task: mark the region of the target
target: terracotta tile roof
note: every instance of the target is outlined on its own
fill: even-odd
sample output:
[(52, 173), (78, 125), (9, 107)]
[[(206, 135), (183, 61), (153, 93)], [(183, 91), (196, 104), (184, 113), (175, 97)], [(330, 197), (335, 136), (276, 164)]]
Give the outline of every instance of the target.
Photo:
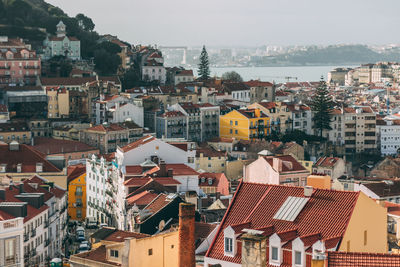
[(74, 166), (70, 166), (67, 168), (71, 170), (67, 177), (67, 179), (68, 183), (75, 179), (84, 174), (86, 174), (86, 166), (84, 165), (78, 165)]
[(168, 195), (161, 193), (150, 203), (143, 209), (151, 212), (151, 216), (157, 213), (169, 204), (170, 204), (172, 199), (170, 199)]
[(124, 182), (124, 185), (128, 187), (139, 187), (144, 185), (152, 181), (153, 180), (161, 184), (161, 185), (168, 186), (177, 185), (181, 184), (180, 182), (176, 180), (171, 177), (156, 177), (150, 178), (152, 177), (148, 177), (140, 178), (134, 177), (129, 179)]
[(154, 140), (156, 140), (156, 138), (150, 135), (147, 135), (138, 140), (127, 145), (121, 148), (123, 152), (127, 152), (131, 150), (141, 146), (142, 145), (152, 142)]
[(178, 111), (170, 111), (166, 112), (159, 116), (162, 117), (183, 117), (185, 116), (182, 112)]
[[(226, 175), (223, 173), (213, 173), (206, 172), (199, 174), (199, 186), (202, 187), (217, 187), (219, 183), (221, 178)], [(212, 183), (210, 185), (208, 179), (210, 178), (212, 179)], [(201, 178), (205, 178), (204, 182), (202, 182)]]
[(159, 194), (153, 193), (151, 192), (146, 190), (135, 195), (133, 195), (127, 198), (127, 201), (128, 205), (133, 205), (135, 204), (140, 207), (148, 205), (149, 203), (155, 199), (158, 195)]
[(360, 193), (342, 191), (315, 189), (303, 208), (296, 217), (294, 221), (290, 221), (274, 219), (276, 213), (290, 196), (295, 197), (304, 197), (304, 188), (278, 185), (274, 185), (247, 183), (242, 182), (238, 187), (229, 207), (221, 223), (221, 226), (206, 255), (208, 257), (236, 263), (241, 263), (241, 254), (237, 253), (235, 257), (230, 257), (224, 256), (224, 241), (223, 232), (225, 228), (231, 225), (236, 225), (246, 223), (250, 224), (245, 228), (260, 229), (272, 226), (275, 233), (280, 233), (283, 237), (288, 238), (295, 233), (299, 237), (306, 237), (312, 234), (320, 234), (322, 239), (328, 239), (334, 237), (343, 237)]
[(90, 146), (84, 143), (78, 141), (66, 140), (57, 139), (44, 137), (35, 137), (34, 142), (34, 148), (44, 154), (61, 154), (79, 152), (83, 152), (96, 150), (98, 154), (98, 149)]
[(87, 82), (91, 82), (96, 81), (96, 77), (67, 77), (49, 78), (42, 77), (40, 78), (42, 86), (67, 86), (71, 85), (80, 86), (86, 84)]
[(255, 109), (245, 109), (247, 110), (241, 109), (236, 110), (241, 114), (248, 118), (262, 118), (269, 117), (261, 111), (260, 112), (260, 117), (257, 117), (255, 113)]
[[(106, 256), (107, 250), (105, 245), (102, 245), (97, 248), (91, 250), (87, 252), (79, 253), (72, 256), (72, 257), (76, 257), (86, 259), (97, 262), (105, 263), (105, 264), (117, 266), (121, 266), (121, 264), (113, 262), (107, 260), (107, 254)], [(74, 258), (70, 259), (73, 260), (73, 259)]]
[(186, 164), (166, 164), (166, 170), (168, 170), (172, 169), (173, 171), (173, 176), (177, 176), (192, 175), (196, 175), (200, 174)]
[(66, 38), (70, 40), (71, 41), (80, 41), (75, 37), (65, 36), (61, 37), (53, 36), (48, 38), (50, 39), (48, 40), (53, 41), (62, 41)]
[(85, 130), (88, 131), (104, 132), (121, 131), (126, 129), (120, 125), (115, 123), (111, 123), (111, 124), (104, 125), (106, 124), (101, 124), (91, 127)]
[(362, 185), (380, 197), (400, 196), (400, 181), (384, 181), (382, 182), (366, 183)]
[(297, 171), (307, 171), (293, 156), (289, 155), (283, 155), (281, 156), (266, 156), (264, 157), (267, 162), (272, 166), (273, 166), (273, 158), (277, 158), (281, 160), (282, 160), (282, 171), (279, 172), (281, 173)]
[(327, 262), (329, 267), (352, 267), (356, 266), (369, 267), (377, 267), (381, 266), (390, 267), (400, 266), (400, 255), (398, 254), (377, 253), (355, 252), (347, 252), (331, 251), (327, 251)]
[(322, 157), (318, 159), (318, 160), (315, 164), (315, 166), (328, 167), (334, 167), (336, 163), (341, 159), (337, 157)]
[(2, 123), (0, 128), (0, 132), (30, 132), (29, 128), (26, 123), (27, 122), (11, 122), (7, 123)]
[(119, 230), (116, 230), (105, 238), (104, 240), (106, 241), (115, 242), (124, 242), (125, 238), (132, 238), (139, 239), (147, 237), (151, 236), (150, 235), (141, 233), (131, 232)]
[(43, 172), (62, 172), (58, 168), (51, 163), (45, 159), (44, 155), (30, 146), (22, 144), (19, 144), (19, 150), (14, 151), (10, 150), (8, 145), (0, 145), (0, 164), (6, 164), (6, 172), (17, 172), (17, 165), (21, 163), (21, 173), (32, 173), (36, 172), (36, 164), (39, 163), (43, 164)]
[(241, 82), (227, 82), (223, 84), (224, 91), (231, 93), (232, 92), (237, 91), (241, 91), (250, 90), (249, 86), (245, 83)]
[(206, 146), (204, 147), (198, 147), (196, 150), (196, 157), (200, 157), (202, 153), (203, 155), (203, 157), (226, 157), (226, 152), (220, 151), (215, 150), (215, 149), (210, 146)]
[(172, 145), (184, 151), (188, 151), (188, 145), (190, 145), (186, 142), (168, 142), (168, 144)]
[(175, 75), (176, 76), (193, 76), (193, 70), (181, 70), (180, 72)]
[(251, 81), (243, 82), (250, 87), (264, 87), (273, 86), (273, 84), (269, 82), (265, 82), (257, 80), (249, 80)]
[(257, 103), (267, 109), (271, 109), (276, 107), (278, 105), (274, 102), (259, 102), (261, 103)]
[(228, 143), (232, 143), (236, 140), (233, 138), (227, 138), (221, 137), (217, 137), (215, 138), (214, 138), (208, 141), (209, 142), (213, 142)]

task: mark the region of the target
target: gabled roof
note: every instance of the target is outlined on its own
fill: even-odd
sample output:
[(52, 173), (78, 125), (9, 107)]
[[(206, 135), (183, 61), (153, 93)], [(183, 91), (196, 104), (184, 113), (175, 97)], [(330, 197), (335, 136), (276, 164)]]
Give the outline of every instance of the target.
[(293, 221), (282, 220), (274, 219), (274, 216), (281, 207), (288, 197), (304, 197), (304, 188), (278, 185), (274, 185), (247, 183), (242, 182), (239, 186), (223, 219), (220, 227), (214, 240), (208, 251), (206, 256), (213, 258), (236, 263), (241, 263), (241, 254), (237, 253), (235, 257), (224, 256), (224, 239), (223, 230), (229, 226), (247, 223), (246, 228), (253, 229), (262, 229), (268, 227), (274, 230), (268, 234), (277, 233), (283, 238), (283, 233), (287, 233), (301, 238), (313, 234), (320, 234), (322, 240), (326, 240), (332, 238), (343, 237), (360, 193), (355, 192), (315, 189), (307, 202)]
[(143, 145), (151, 142), (155, 140), (156, 140), (156, 138), (150, 135), (147, 135), (123, 147), (120, 149), (124, 152), (128, 152), (134, 149)]
[(264, 158), (268, 163), (269, 165), (273, 167), (273, 158), (276, 158), (282, 161), (282, 170), (278, 172), (283, 173), (297, 171), (307, 171), (304, 166), (301, 165), (293, 156), (289, 155), (283, 155), (281, 156), (264, 156)]
[(251, 81), (244, 82), (247, 86), (252, 87), (266, 87), (273, 86), (273, 84), (269, 82), (267, 82), (256, 80), (249, 80)]
[(125, 238), (132, 238), (139, 239), (147, 237), (149, 237), (149, 235), (141, 233), (131, 232), (119, 230), (116, 230), (106, 237), (104, 239), (105, 241), (114, 242), (124, 242)]
[(315, 166), (328, 167), (330, 168), (335, 166), (338, 161), (339, 163), (340, 159), (341, 158), (335, 157), (322, 157), (318, 159), (318, 160), (315, 164)]
[(365, 187), (380, 197), (400, 196), (400, 181), (393, 181), (389, 180), (391, 181), (387, 181), (372, 183), (366, 183), (362, 185)]
[(4, 145), (0, 144), (0, 164), (6, 164), (6, 172), (17, 172), (17, 168), (18, 164), (21, 164), (21, 173), (32, 173), (36, 172), (36, 164), (40, 162), (43, 166), (43, 172), (62, 172), (58, 168), (51, 163), (45, 159), (44, 155), (30, 146), (23, 144), (19, 144), (19, 150), (10, 150), (8, 145)]
[(34, 142), (34, 148), (44, 154), (60, 154), (80, 152), (84, 152), (88, 151), (97, 150), (99, 149), (90, 146), (84, 143), (78, 141), (57, 139), (44, 137), (35, 137)]

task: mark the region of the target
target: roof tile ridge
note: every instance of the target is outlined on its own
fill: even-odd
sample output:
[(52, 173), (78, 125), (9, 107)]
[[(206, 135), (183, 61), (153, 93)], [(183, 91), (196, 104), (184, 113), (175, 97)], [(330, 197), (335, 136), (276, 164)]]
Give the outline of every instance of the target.
[(34, 148), (27, 145), (24, 146), (27, 148), (37, 155), (45, 161), (47, 162), (45, 163), (47, 163), (56, 169), (60, 171), (62, 171), (54, 165), (49, 161), (42, 156), (39, 151), (35, 150)]
[(268, 188), (264, 194), (262, 196), (254, 207), (249, 214), (245, 219), (244, 222), (249, 221), (249, 219), (251, 216), (259, 206), (261, 202), (265, 199), (266, 196), (270, 191), (272, 187), (270, 186), (268, 186)]

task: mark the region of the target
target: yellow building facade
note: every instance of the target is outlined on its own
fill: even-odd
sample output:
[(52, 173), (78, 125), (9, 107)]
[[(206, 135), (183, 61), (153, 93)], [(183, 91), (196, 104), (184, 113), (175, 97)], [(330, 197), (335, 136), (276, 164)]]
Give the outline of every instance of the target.
[(220, 137), (225, 138), (234, 138), (240, 140), (262, 139), (270, 134), (270, 118), (266, 115), (259, 109), (242, 109), (238, 110), (234, 110), (220, 117)]
[(68, 190), (68, 214), (71, 220), (84, 221), (86, 217), (86, 173), (84, 173), (70, 180), (69, 179)]

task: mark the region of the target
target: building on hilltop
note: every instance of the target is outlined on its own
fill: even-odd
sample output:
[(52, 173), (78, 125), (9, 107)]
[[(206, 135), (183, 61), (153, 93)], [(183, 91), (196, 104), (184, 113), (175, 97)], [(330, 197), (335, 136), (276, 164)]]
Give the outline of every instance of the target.
[(57, 30), (56, 32), (56, 36), (47, 36), (43, 43), (44, 51), (43, 59), (49, 59), (55, 56), (64, 56), (67, 58), (74, 60), (81, 60), (81, 54), (80, 41), (75, 37), (67, 36), (66, 25), (61, 21), (56, 26)]

